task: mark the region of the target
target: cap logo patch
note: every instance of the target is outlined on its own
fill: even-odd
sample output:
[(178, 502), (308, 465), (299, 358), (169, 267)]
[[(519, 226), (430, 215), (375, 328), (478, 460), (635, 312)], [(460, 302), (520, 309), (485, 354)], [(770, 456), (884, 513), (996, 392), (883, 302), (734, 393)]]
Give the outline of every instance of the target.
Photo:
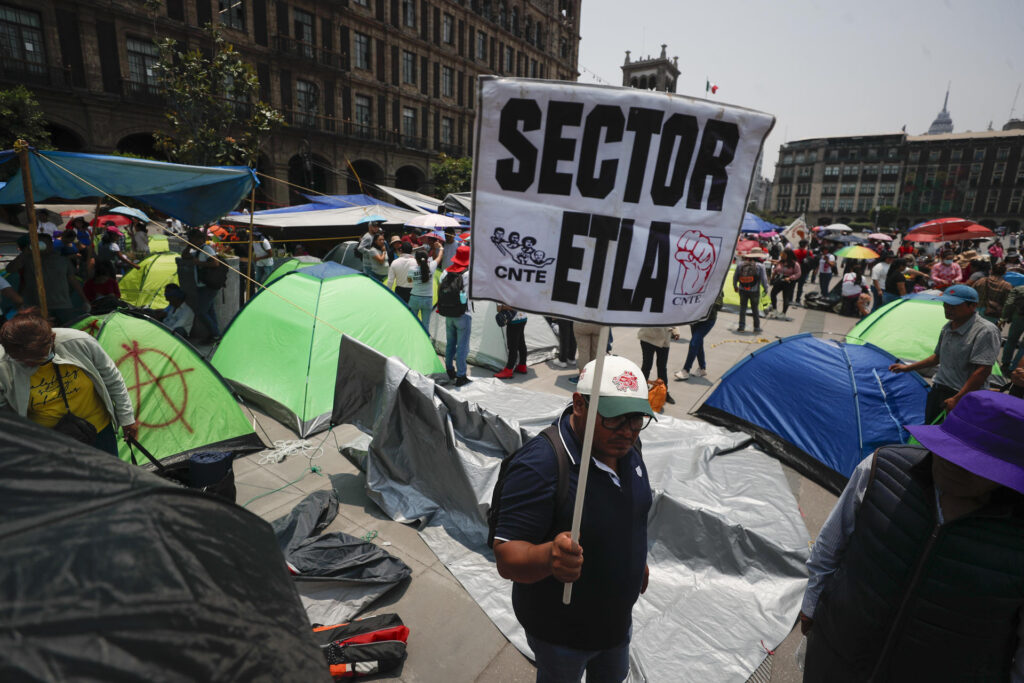
[(624, 371), (622, 374), (612, 379), (612, 383), (618, 390), (623, 392), (630, 391), (635, 392), (639, 391), (639, 386), (637, 378), (631, 371)]

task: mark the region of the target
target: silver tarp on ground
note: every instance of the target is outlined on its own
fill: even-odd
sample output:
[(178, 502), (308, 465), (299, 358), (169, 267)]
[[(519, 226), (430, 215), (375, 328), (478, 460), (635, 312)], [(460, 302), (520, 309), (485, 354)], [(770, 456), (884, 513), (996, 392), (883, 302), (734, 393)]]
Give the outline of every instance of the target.
[[(762, 645), (773, 648), (788, 634), (796, 618), (805, 584), (809, 536), (779, 463), (747, 443), (746, 436), (702, 423), (662, 417), (642, 434), (643, 450), (655, 496), (649, 520), (650, 587), (635, 606), (631, 663), (632, 681), (745, 681), (766, 655)], [(333, 422), (350, 422), (373, 434), (364, 463), (369, 496), (396, 521), (421, 521), (420, 535), (500, 629), (524, 654), (530, 652), (511, 607), (511, 585), (497, 575), (486, 539), (485, 515), (501, 457), (554, 420), (569, 398), (523, 390), (492, 380), (478, 380), (453, 392), (346, 337), (342, 341)]]

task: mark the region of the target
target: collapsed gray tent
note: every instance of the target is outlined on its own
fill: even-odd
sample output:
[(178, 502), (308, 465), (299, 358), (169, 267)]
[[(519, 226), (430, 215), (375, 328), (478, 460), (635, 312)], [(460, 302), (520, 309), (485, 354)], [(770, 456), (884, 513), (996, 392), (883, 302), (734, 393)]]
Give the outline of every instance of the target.
[(0, 681), (94, 680), (99, 681), (153, 680), (176, 681), (330, 680), (326, 659), (319, 649), (270, 525), (243, 508), (169, 483), (141, 469), (9, 413), (0, 410)]
[[(643, 433), (644, 454), (655, 495), (648, 526), (651, 583), (635, 608), (631, 665), (633, 681), (744, 681), (766, 657), (760, 641), (773, 648), (785, 638), (794, 623), (805, 586), (809, 536), (779, 463), (749, 444), (747, 436), (701, 423), (662, 417)], [(555, 419), (569, 398), (527, 391), (492, 380), (476, 381), (454, 393), (345, 336), (342, 340), (333, 422), (350, 422), (373, 434), (363, 462), (370, 497), (394, 520), (421, 523), (419, 534), (500, 629), (524, 654), (530, 652), (511, 607), (511, 585), (497, 575), (486, 541), (486, 511), (501, 458)]]
[(337, 263), (354, 269), (358, 271), (362, 271), (362, 259), (360, 255), (356, 253), (359, 241), (345, 241), (333, 247), (324, 257), (324, 261), (333, 261)]

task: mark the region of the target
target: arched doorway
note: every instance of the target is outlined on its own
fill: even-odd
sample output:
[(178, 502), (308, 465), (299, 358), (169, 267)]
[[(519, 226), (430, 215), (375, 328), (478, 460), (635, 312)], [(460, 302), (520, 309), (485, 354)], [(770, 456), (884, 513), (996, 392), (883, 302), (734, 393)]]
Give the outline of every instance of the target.
[(1020, 220), (1013, 219), (1005, 221), (1004, 225), (1008, 231), (1016, 231), (1020, 229)]
[(423, 171), (415, 166), (408, 165), (399, 168), (395, 173), (395, 184), (397, 188), (412, 191), (418, 191), (423, 185), (426, 179)]
[[(351, 165), (357, 177), (349, 176), (347, 182), (347, 190), (349, 194), (357, 194), (370, 191), (374, 185), (384, 184), (385, 176), (383, 168), (375, 162), (368, 160), (355, 160)], [(360, 187), (360, 180), (362, 183), (362, 190)]]
[(997, 225), (996, 221), (991, 219), (983, 219), (977, 222), (983, 226), (990, 229), (994, 229)]
[(315, 193), (330, 194), (329, 178), (322, 159), (309, 154), (297, 154), (289, 160), (288, 169), (288, 181), (293, 186), (289, 188), (289, 205), (309, 203), (303, 194)]
[(116, 144), (116, 149), (119, 153), (126, 154), (153, 159), (163, 159), (164, 155), (158, 152), (155, 148), (153, 134), (150, 132), (132, 134), (124, 137)]
[(82, 152), (85, 146), (83, 138), (77, 133), (71, 129), (65, 126), (51, 122), (47, 122), (46, 128), (50, 135), (50, 139), (54, 148), (61, 151), (78, 152)]

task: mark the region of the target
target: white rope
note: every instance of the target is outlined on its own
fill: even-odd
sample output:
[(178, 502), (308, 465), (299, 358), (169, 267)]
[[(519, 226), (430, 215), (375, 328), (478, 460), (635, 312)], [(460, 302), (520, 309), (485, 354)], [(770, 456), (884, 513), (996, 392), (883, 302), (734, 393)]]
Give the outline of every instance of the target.
[(324, 456), (323, 444), (316, 445), (305, 439), (296, 439), (294, 440), (276, 440), (273, 444), (274, 448), (269, 450), (262, 455), (258, 461), (260, 465), (280, 463), (291, 455), (296, 454), (311, 461)]

